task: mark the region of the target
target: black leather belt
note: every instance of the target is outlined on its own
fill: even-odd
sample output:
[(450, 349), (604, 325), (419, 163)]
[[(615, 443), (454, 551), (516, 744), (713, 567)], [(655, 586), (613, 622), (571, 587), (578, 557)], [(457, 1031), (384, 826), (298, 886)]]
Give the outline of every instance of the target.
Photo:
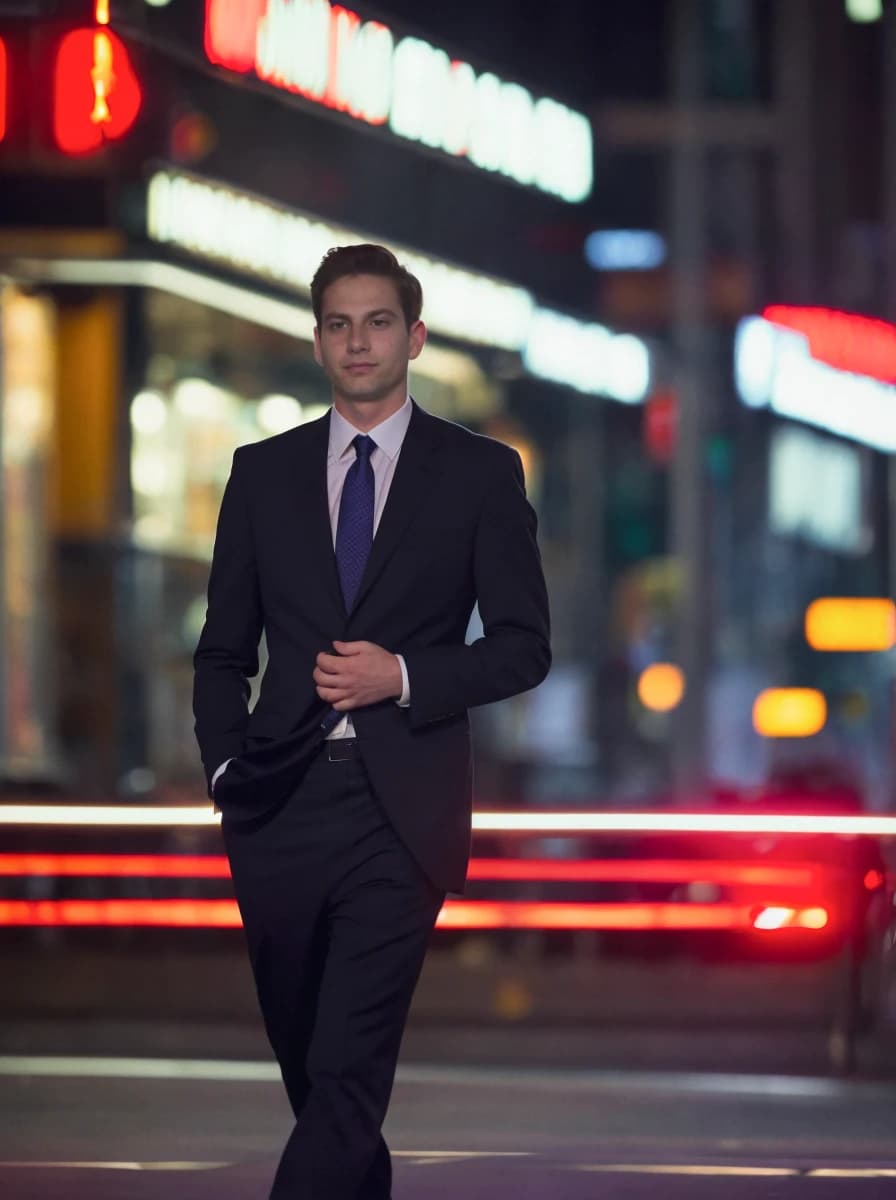
[(321, 748), (322, 752), (330, 762), (341, 762), (360, 758), (359, 739), (355, 738), (332, 738), (324, 741)]

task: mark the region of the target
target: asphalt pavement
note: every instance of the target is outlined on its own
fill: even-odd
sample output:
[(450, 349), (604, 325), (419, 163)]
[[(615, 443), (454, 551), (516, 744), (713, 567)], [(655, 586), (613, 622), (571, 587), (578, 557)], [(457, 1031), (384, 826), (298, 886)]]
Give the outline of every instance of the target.
[[(867, 1041), (855, 1079), (832, 1079), (826, 1060), (828, 972), (810, 966), (757, 969), (743, 964), (601, 962), (585, 956), (552, 960), (517, 953), (495, 959), (469, 946), (431, 956), (412, 1013), (386, 1130), (395, 1154), (394, 1200), (685, 1200), (890, 1200), (896, 1189), (896, 1039)], [(0, 1029), (0, 1198), (9, 1200), (264, 1200), (292, 1119), (260, 1027), (242, 954), (206, 955), (49, 943), (40, 950), (6, 947)]]

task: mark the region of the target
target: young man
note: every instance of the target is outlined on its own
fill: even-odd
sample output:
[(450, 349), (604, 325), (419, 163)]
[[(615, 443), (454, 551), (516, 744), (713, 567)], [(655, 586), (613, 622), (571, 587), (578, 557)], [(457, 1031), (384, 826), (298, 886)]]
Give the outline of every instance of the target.
[[(207, 618), (195, 656), (195, 731), (222, 826), (266, 1028), (297, 1120), (273, 1182), (272, 1200), (388, 1200), (391, 1194), (391, 1158), (381, 1133), (406, 1016), (426, 945), (446, 892), (463, 889), (470, 840), (471, 750), (467, 709), (531, 689), (545, 677), (550, 661), (547, 596), (519, 457), (511, 448), (423, 412), (407, 395), (408, 366), (425, 345), (421, 285), (384, 247), (358, 244), (329, 251), (312, 281), (316, 357), (332, 385), (332, 410), (321, 419), (237, 451), (221, 508), (209, 585)], [(248, 712), (249, 680), (258, 670), (257, 646), (264, 629), (269, 658), (256, 708)], [(485, 636), (465, 645), (469, 617), (477, 600)]]

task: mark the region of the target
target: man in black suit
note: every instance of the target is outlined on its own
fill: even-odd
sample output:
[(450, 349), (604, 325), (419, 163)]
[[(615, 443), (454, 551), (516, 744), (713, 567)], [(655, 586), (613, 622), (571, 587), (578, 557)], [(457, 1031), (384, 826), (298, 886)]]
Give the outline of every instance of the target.
[[(236, 452), (221, 508), (209, 584), (207, 617), (195, 656), (194, 713), (202, 758), (223, 830), (266, 1028), (297, 1120), (275, 1176), (271, 1200), (388, 1200), (391, 1194), (391, 1157), (381, 1134), (404, 1025), (427, 943), (446, 892), (463, 889), (469, 850), (472, 770), (468, 709), (530, 689), (544, 679), (550, 661), (547, 595), (519, 455), (509, 447), (423, 412), (407, 395), (408, 364), (424, 347), (420, 283), (384, 247), (358, 244), (329, 251), (311, 283), (316, 358), (331, 382), (333, 405), (327, 416)], [(247, 708), (263, 630), (269, 657), (257, 705)], [(485, 635), (467, 645), (464, 636), (477, 601)]]

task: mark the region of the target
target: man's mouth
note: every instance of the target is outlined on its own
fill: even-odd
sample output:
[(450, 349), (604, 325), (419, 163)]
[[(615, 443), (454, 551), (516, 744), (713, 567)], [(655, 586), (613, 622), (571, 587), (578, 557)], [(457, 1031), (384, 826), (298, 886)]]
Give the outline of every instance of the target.
[(361, 374), (369, 372), (375, 368), (375, 363), (352, 363), (346, 364), (344, 369), (353, 374)]

